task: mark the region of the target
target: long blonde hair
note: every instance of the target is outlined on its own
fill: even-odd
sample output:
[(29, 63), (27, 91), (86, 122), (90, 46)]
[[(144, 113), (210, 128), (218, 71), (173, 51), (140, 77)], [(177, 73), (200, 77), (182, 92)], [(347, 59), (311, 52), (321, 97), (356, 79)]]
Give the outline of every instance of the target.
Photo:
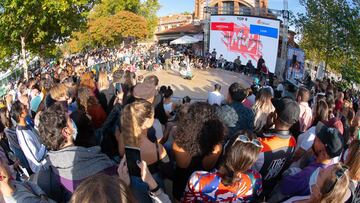
[(108, 89), (110, 85), (107, 74), (105, 71), (100, 71), (99, 73), (98, 84), (98, 88), (100, 91), (103, 90)]
[(49, 93), (50, 93), (52, 99), (56, 100), (58, 101), (62, 99), (70, 96), (69, 94), (69, 90), (68, 86), (67, 86), (64, 84), (59, 84), (51, 88)]
[[(323, 185), (320, 189), (320, 191), (322, 195), (320, 202), (321, 203), (334, 203), (343, 202), (343, 200), (347, 192), (349, 184), (349, 176), (348, 171), (345, 171), (343, 176), (337, 179), (336, 175), (336, 171), (340, 170), (342, 167), (340, 164), (336, 164), (333, 168), (331, 172), (331, 177), (329, 177), (325, 180)], [(335, 186), (331, 189), (331, 188), (335, 183)], [(332, 191), (328, 192), (330, 190)]]
[(154, 111), (153, 107), (151, 103), (145, 100), (139, 100), (125, 106), (121, 116), (121, 135), (124, 139), (124, 144), (127, 146), (135, 147), (139, 147), (140, 137), (142, 131), (141, 127), (143, 126), (147, 119), (151, 119), (154, 115)]
[(352, 180), (354, 180), (358, 181), (360, 178), (360, 140), (353, 140), (350, 145), (349, 150), (348, 159), (347, 157), (346, 163), (349, 167), (349, 175)]
[(271, 98), (272, 100), (272, 95), (269, 89), (265, 88), (262, 88), (259, 93), (256, 97), (256, 101), (253, 107), (252, 108), (255, 114), (254, 124), (255, 132), (258, 132), (262, 130), (262, 129), (266, 124), (268, 115), (276, 110), (272, 104)]

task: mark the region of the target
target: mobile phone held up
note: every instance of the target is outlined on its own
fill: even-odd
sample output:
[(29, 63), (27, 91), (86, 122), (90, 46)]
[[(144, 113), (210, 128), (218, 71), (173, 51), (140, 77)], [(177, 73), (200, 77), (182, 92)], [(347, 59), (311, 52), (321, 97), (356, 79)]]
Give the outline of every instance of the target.
[(131, 147), (127, 146), (125, 146), (125, 151), (126, 159), (128, 170), (130, 175), (139, 177), (141, 176), (141, 172), (140, 169), (137, 164), (137, 161), (140, 161), (141, 163), (140, 148)]

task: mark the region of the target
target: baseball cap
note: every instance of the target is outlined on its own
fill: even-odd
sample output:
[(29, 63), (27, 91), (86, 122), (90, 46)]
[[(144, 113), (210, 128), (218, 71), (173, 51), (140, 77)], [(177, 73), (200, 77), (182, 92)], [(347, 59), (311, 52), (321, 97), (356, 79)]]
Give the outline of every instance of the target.
[(284, 122), (291, 125), (296, 123), (299, 120), (300, 108), (297, 102), (289, 98), (282, 98), (280, 99), (275, 99), (272, 101), (273, 105), (274, 106), (279, 119)]
[(327, 152), (330, 157), (333, 158), (341, 155), (343, 148), (343, 142), (341, 138), (340, 132), (335, 128), (328, 127), (324, 126), (317, 134), (317, 136), (320, 140), (325, 146)]
[(143, 99), (147, 100), (155, 96), (156, 90), (154, 85), (149, 83), (138, 83), (134, 88), (133, 94), (135, 98), (139, 99)]
[(342, 123), (341, 120), (335, 117), (333, 118), (332, 118), (327, 122), (327, 126), (330, 127), (336, 128), (339, 131), (341, 135), (344, 135), (344, 128)]

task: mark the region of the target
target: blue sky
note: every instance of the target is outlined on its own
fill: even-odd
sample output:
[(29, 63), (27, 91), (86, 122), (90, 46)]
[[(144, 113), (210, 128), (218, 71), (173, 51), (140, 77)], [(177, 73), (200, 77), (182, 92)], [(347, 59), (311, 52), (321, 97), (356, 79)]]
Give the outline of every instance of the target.
[[(192, 12), (194, 11), (194, 1), (196, 0), (159, 0), (160, 3), (162, 7), (161, 8), (158, 12), (158, 16), (163, 16), (171, 14), (179, 13), (187, 11)], [(299, 4), (299, 0), (288, 0), (289, 4), (289, 10), (294, 12), (293, 13), (295, 14), (299, 12), (304, 12), (304, 8)], [(269, 8), (282, 10), (283, 8), (283, 0), (268, 0), (269, 4)]]

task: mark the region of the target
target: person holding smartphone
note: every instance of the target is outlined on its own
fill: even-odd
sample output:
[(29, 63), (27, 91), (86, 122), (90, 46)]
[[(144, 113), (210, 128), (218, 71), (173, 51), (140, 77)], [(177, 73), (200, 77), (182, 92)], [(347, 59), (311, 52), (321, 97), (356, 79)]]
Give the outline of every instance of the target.
[(121, 134), (118, 138), (120, 156), (128, 155), (128, 163), (132, 190), (136, 198), (141, 202), (151, 202), (148, 192), (148, 186), (141, 178), (135, 162), (137, 161), (144, 160), (148, 165), (150, 172), (158, 184), (162, 187), (163, 185), (163, 181), (161, 177), (162, 172), (161, 167), (170, 162), (165, 149), (155, 140), (151, 140), (148, 136), (148, 129), (152, 127), (154, 120), (154, 110), (152, 104), (147, 101), (140, 99), (124, 107), (121, 117), (121, 126), (120, 130)]
[[(145, 161), (137, 161), (136, 164), (139, 169), (140, 173), (141, 180), (145, 182), (148, 186), (148, 190), (149, 196), (150, 196), (153, 203), (169, 203), (171, 202), (168, 195), (159, 186), (149, 170), (149, 169)], [(126, 157), (124, 157), (121, 161), (119, 165), (118, 170), (119, 179), (123, 182), (128, 186), (131, 184), (128, 166)]]

